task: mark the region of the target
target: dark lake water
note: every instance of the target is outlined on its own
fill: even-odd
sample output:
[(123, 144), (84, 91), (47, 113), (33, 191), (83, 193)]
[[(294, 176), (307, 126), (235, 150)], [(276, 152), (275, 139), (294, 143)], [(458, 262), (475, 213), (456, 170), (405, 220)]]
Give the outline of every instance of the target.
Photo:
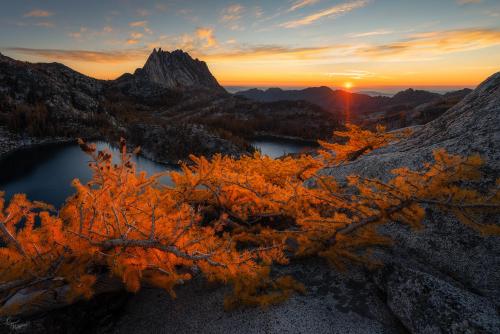
[[(90, 181), (91, 171), (88, 165), (90, 159), (75, 142), (69, 144), (53, 144), (43, 145), (17, 151), (0, 161), (0, 190), (5, 191), (7, 199), (16, 193), (26, 193), (29, 199), (42, 201), (59, 207), (68, 196), (74, 193), (71, 183), (73, 179), (77, 178), (84, 182)], [(149, 174), (161, 172), (173, 168), (152, 161), (139, 156), (133, 158), (138, 170), (145, 171)], [(119, 150), (103, 142), (97, 142), (97, 149), (101, 150), (106, 148), (112, 152), (115, 160), (119, 155)], [(170, 184), (170, 178), (166, 176), (161, 179), (161, 183)]]
[[(26, 193), (29, 199), (41, 201), (60, 207), (69, 195), (74, 193), (71, 183), (73, 179), (78, 178), (84, 183), (91, 179), (91, 171), (88, 166), (89, 156), (82, 152), (77, 143), (53, 144), (43, 145), (17, 151), (0, 160), (0, 190), (5, 191), (7, 200), (15, 193)], [(262, 139), (252, 142), (253, 146), (260, 149), (262, 153), (274, 158), (290, 153), (298, 153), (310, 150), (313, 145), (289, 140)], [(174, 167), (160, 164), (139, 156), (133, 158), (138, 170), (152, 174), (174, 169)], [(101, 150), (106, 148), (112, 152), (115, 159), (119, 156), (119, 150), (103, 142), (96, 142), (97, 149)], [(168, 176), (164, 176), (160, 181), (165, 184), (170, 185), (171, 181)]]
[(287, 154), (300, 153), (304, 153), (316, 149), (317, 147), (314, 142), (309, 142), (286, 139), (263, 138), (253, 141), (252, 140), (252, 145), (256, 148), (260, 150), (263, 155), (268, 155), (269, 157), (276, 158)]

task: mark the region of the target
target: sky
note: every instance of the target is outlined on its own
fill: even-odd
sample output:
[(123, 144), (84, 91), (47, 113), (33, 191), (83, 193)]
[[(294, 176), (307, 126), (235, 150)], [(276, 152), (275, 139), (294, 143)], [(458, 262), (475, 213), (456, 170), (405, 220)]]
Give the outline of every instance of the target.
[(33, 62), (61, 62), (86, 75), (103, 79), (112, 79), (142, 66), (154, 47), (169, 50), (181, 49), (206, 62), (214, 75), (225, 86), (267, 87), (271, 86), (288, 87), (324, 86), (363, 89), (399, 87), (473, 87), (500, 69), (500, 0), (311, 0), (223, 1), (161, 0), (143, 1), (123, 0), (101, 1), (62, 1), (14, 1), (0, 0), (0, 52), (13, 58)]

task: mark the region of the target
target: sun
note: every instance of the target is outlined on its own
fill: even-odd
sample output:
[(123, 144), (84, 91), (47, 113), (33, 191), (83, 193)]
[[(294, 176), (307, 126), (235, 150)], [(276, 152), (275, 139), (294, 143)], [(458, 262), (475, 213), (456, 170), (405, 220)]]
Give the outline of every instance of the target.
[(351, 82), (344, 82), (343, 86), (344, 88), (349, 90), (350, 89), (353, 87), (353, 83)]

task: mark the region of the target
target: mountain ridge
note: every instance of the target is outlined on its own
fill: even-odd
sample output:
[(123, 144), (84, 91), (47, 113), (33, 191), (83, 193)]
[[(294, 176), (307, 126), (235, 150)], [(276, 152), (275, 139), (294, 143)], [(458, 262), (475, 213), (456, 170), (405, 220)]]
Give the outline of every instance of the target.
[(377, 96), (341, 90), (334, 90), (325, 86), (311, 87), (299, 90), (285, 90), (278, 88), (270, 88), (265, 90), (253, 89), (237, 92), (235, 94), (255, 101), (272, 102), (289, 100), (293, 101), (304, 100), (318, 105), (346, 121), (352, 122), (369, 127), (380, 122), (390, 128), (395, 128), (426, 123), (440, 115), (467, 95), (472, 90), (466, 89), (440, 94), (422, 90), (416, 90), (411, 88), (398, 92), (391, 97), (385, 96)]

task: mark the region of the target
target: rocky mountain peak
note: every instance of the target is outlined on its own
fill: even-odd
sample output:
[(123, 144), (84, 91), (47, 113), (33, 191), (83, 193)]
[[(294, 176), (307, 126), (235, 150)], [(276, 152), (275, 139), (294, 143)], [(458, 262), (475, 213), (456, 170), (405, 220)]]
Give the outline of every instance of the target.
[(135, 71), (135, 76), (146, 82), (157, 84), (163, 88), (176, 89), (206, 89), (216, 91), (224, 91), (210, 71), (206, 63), (197, 59), (193, 59), (189, 54), (181, 50), (177, 50), (170, 52), (155, 48), (149, 56), (143, 68)]

